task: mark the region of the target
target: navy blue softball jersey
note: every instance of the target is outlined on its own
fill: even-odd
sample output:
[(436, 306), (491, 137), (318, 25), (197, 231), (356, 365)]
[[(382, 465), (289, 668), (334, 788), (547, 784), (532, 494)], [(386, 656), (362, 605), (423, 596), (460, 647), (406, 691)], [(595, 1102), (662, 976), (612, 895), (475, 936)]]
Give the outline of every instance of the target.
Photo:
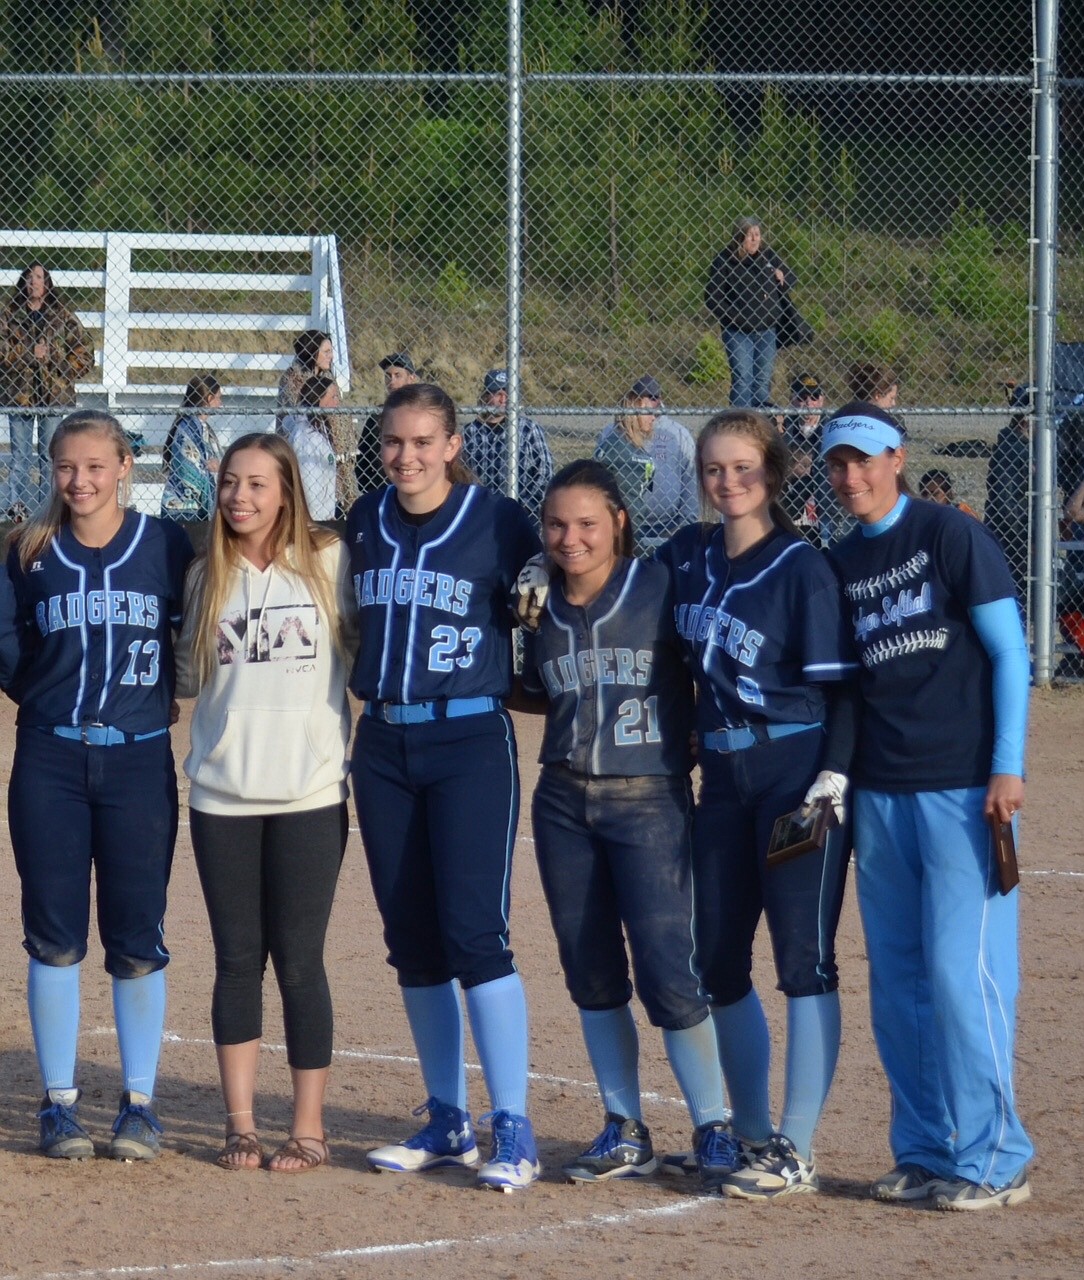
[(857, 667), (837, 581), (824, 555), (801, 538), (778, 528), (748, 551), (732, 559), (726, 555), (723, 526), (700, 524), (686, 527), (656, 551), (656, 556), (671, 573), (676, 627), (692, 660), (699, 690), (697, 721), (700, 732), (759, 723), (816, 723), (824, 720), (826, 707), (821, 685), (853, 677)]
[(861, 664), (859, 682), (862, 704), (859, 738), (852, 773), (854, 784), (878, 791), (909, 792), (987, 786), (994, 741), (992, 664), (967, 614), (972, 607), (1016, 596), (1015, 585), (999, 543), (979, 521), (953, 508), (911, 499), (893, 527), (869, 538), (860, 526), (828, 553), (840, 576)]
[(693, 724), (693, 684), (673, 623), (673, 606), (668, 573), (662, 564), (625, 559), (620, 561), (599, 596), (587, 607), (574, 606), (566, 600), (559, 578), (554, 582), (538, 633), (527, 638), (523, 684), (528, 693), (545, 693), (550, 700), (540, 757), (541, 764), (567, 764), (574, 772), (595, 776), (681, 775), (691, 770), (690, 737)]
[(516, 502), (477, 485), (455, 484), (439, 511), (421, 526), (404, 520), (392, 486), (364, 496), (354, 504), (347, 521), (347, 539), (360, 622), (360, 645), (350, 685), (355, 695), (365, 700), (410, 703), (456, 698), (507, 696), (513, 679), (509, 594), (522, 565), (541, 548), (526, 511)]
[(22, 726), (107, 724), (128, 733), (149, 733), (168, 726), (174, 687), (172, 631), (180, 626), (185, 571), (194, 554), (188, 535), (176, 524), (126, 510), (120, 530), (104, 548), (84, 547), (64, 524), (47, 548), (24, 570), (13, 547), (6, 562), (16, 599), (21, 658), (8, 693), (19, 705), (18, 723)]

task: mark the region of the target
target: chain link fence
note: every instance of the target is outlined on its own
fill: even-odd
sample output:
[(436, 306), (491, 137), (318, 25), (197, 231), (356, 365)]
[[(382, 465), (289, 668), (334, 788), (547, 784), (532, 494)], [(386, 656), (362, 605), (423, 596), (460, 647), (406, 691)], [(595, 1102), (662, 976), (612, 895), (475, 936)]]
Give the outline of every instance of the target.
[(389, 384), (415, 377), (440, 382), (462, 406), (469, 458), (481, 476), (534, 506), (553, 466), (598, 452), (618, 470), (645, 547), (696, 514), (692, 438), (711, 412), (735, 403), (765, 407), (787, 432), (796, 468), (786, 504), (812, 540), (827, 543), (843, 528), (815, 452), (820, 416), (857, 395), (883, 397), (908, 425), (912, 482), (937, 499), (962, 503), (1001, 537), (1032, 614), (1038, 674), (1075, 673), (1084, 647), (1084, 499), (1058, 524), (1084, 473), (1084, 306), (1084, 13), (1054, 0), (879, 0), (770, 0), (739, 10), (709, 0), (337, 0), (0, 0), (0, 400), (0, 510), (24, 518), (48, 487), (47, 436), (70, 404), (110, 406), (139, 446), (136, 499), (145, 510), (199, 520), (214, 492), (207, 460), (242, 430), (286, 430), (310, 456), (314, 509), (330, 518), (378, 482), (378, 412)]

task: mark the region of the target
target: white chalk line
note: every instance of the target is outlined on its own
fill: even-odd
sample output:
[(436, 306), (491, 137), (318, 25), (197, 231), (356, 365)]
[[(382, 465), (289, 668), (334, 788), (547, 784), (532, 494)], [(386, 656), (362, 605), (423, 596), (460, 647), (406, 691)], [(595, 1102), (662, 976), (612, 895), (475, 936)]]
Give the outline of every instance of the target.
[[(647, 1219), (685, 1213), (710, 1203), (708, 1198), (698, 1196), (681, 1200), (672, 1205), (656, 1206), (620, 1214), (601, 1214), (558, 1224), (546, 1224), (516, 1232), (469, 1238), (440, 1238), (391, 1244), (380, 1244), (320, 1252), (310, 1257), (278, 1256), (210, 1260), (187, 1263), (164, 1264), (147, 1267), (130, 1266), (43, 1273), (36, 1280), (104, 1280), (109, 1277), (130, 1277), (189, 1274), (204, 1271), (250, 1271), (264, 1268), (312, 1266), (338, 1261), (442, 1251), (467, 1245), (480, 1246), (508, 1244), (575, 1230), (629, 1225)], [(418, 1067), (418, 1058), (409, 1055), (381, 1053), (355, 1049), (333, 1050), (335, 1056), (343, 1059)], [(597, 1084), (546, 1073), (528, 1072), (532, 1081), (596, 1092)], [(163, 1042), (211, 1048), (214, 1042), (209, 1038), (191, 1037), (165, 1032)], [(646, 1100), (685, 1108), (684, 1100), (645, 1091), (641, 1096)], [(89, 1029), (86, 1034), (92, 1036), (115, 1036), (115, 1028), (102, 1026)], [(286, 1045), (263, 1043), (260, 1048), (275, 1053), (285, 1053)], [(480, 1064), (466, 1063), (468, 1071), (481, 1072)], [(0, 1280), (19, 1280), (11, 1275)]]
[[(181, 1275), (210, 1271), (245, 1271), (282, 1267), (314, 1267), (326, 1263), (406, 1254), (445, 1251), (453, 1248), (499, 1246), (527, 1242), (579, 1230), (626, 1226), (648, 1219), (681, 1215), (719, 1202), (717, 1198), (700, 1196), (683, 1199), (671, 1205), (649, 1207), (618, 1214), (599, 1214), (555, 1224), (544, 1224), (514, 1232), (463, 1238), (442, 1238), (393, 1244), (378, 1244), (324, 1251), (308, 1257), (286, 1255), (211, 1260), (148, 1266), (121, 1266), (97, 1269), (41, 1273), (36, 1280), (96, 1280), (100, 1278)], [(0, 1280), (20, 1280), (15, 1276), (6, 1276)]]

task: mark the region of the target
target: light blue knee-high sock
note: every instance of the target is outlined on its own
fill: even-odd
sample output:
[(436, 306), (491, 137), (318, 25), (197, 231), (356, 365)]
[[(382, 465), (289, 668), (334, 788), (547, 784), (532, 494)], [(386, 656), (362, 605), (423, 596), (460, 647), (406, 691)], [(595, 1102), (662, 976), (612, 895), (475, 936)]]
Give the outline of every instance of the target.
[(494, 1111), (504, 1110), (516, 1115), (526, 1115), (528, 1056), (528, 1034), (526, 1002), (520, 974), (513, 974), (467, 989), (466, 998), (472, 1032)]
[(584, 1040), (606, 1112), (638, 1120), (642, 1119), (638, 1065), (638, 1035), (631, 1008), (627, 1004), (607, 1010), (579, 1010)]
[(772, 1132), (769, 1095), (770, 1042), (767, 1024), (757, 993), (752, 988), (747, 995), (732, 1005), (712, 1007), (712, 1015), (727, 1092), (734, 1115), (733, 1124), (738, 1136), (755, 1143), (765, 1141)]
[(125, 979), (114, 977), (112, 985), (113, 1003), (125, 1089), (130, 1092), (153, 1097), (166, 1010), (166, 986), (165, 969), (138, 977)]
[(73, 1088), (80, 1012), (80, 963), (62, 967), (44, 965), (31, 957), (29, 963), (27, 993), (30, 1021), (38, 1064), (45, 1090)]
[(793, 1143), (802, 1157), (810, 1160), (813, 1136), (831, 1085), (838, 1057), (841, 1032), (840, 1006), (838, 992), (787, 998), (787, 1044), (784, 1106), (780, 1129)]
[(400, 988), (412, 1035), (419, 1057), (425, 1086), (430, 1096), (464, 1111), (468, 1108), (464, 1061), (464, 1028), (458, 980), (433, 986)]
[(725, 1107), (722, 1074), (720, 1066), (717, 1042), (712, 1020), (709, 1016), (693, 1027), (677, 1030), (663, 1030), (663, 1039), (668, 1059), (688, 1107), (694, 1127), (724, 1119)]

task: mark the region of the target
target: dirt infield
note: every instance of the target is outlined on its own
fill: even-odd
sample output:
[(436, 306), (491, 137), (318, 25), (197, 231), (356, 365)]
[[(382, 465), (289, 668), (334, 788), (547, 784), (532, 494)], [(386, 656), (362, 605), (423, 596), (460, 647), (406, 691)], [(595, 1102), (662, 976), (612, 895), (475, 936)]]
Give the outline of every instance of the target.
[[(410, 1131), (409, 1110), (424, 1097), (392, 971), (386, 967), (356, 826), (347, 853), (328, 943), (338, 1045), (326, 1113), (333, 1167), (303, 1176), (223, 1172), (211, 1163), (220, 1142), (220, 1106), (209, 1024), (212, 953), (183, 812), (166, 936), (173, 954), (158, 1100), (167, 1135), (162, 1159), (146, 1167), (97, 1160), (71, 1166), (35, 1155), (38, 1082), (26, 1017), (17, 883), (4, 823), (0, 856), (0, 1277), (278, 1276), (539, 1278), (680, 1276), (909, 1277), (1066, 1278), (1084, 1273), (1084, 1170), (1080, 1154), (1084, 1096), (1084, 751), (1084, 690), (1035, 696), (1032, 719), (1029, 796), (1022, 836), (1022, 996), (1019, 1008), (1017, 1096), (1039, 1152), (1032, 1169), (1033, 1200), (1022, 1208), (968, 1215), (879, 1206), (864, 1198), (867, 1181), (887, 1167), (887, 1096), (867, 1023), (864, 951), (851, 889), (840, 932), (844, 1038), (839, 1070), (817, 1142), (823, 1194), (761, 1205), (701, 1198), (688, 1182), (664, 1179), (578, 1188), (561, 1183), (558, 1168), (599, 1129), (600, 1115), (575, 1014), (564, 990), (533, 860), (528, 824), (521, 821), (511, 934), (527, 987), (531, 1019), (532, 1112), (546, 1170), (540, 1185), (517, 1197), (478, 1192), (465, 1171), (412, 1178), (366, 1173), (364, 1150)], [(84, 1119), (103, 1150), (120, 1088), (108, 981), (94, 943), (84, 973), (80, 1070)], [(639, 1012), (646, 1117), (659, 1150), (686, 1146), (689, 1128), (657, 1034)], [(277, 998), (270, 978), (258, 1114), (266, 1141), (276, 1142), (288, 1123), (288, 1081)], [(759, 984), (777, 1037), (783, 1012), (764, 945), (758, 945)], [(538, 723), (519, 720), (525, 795), (533, 782)], [(3, 783), (9, 774), (15, 708), (0, 707)], [(477, 1070), (471, 1074), (472, 1111), (487, 1105)], [(183, 721), (174, 740), (180, 761), (188, 735)]]

